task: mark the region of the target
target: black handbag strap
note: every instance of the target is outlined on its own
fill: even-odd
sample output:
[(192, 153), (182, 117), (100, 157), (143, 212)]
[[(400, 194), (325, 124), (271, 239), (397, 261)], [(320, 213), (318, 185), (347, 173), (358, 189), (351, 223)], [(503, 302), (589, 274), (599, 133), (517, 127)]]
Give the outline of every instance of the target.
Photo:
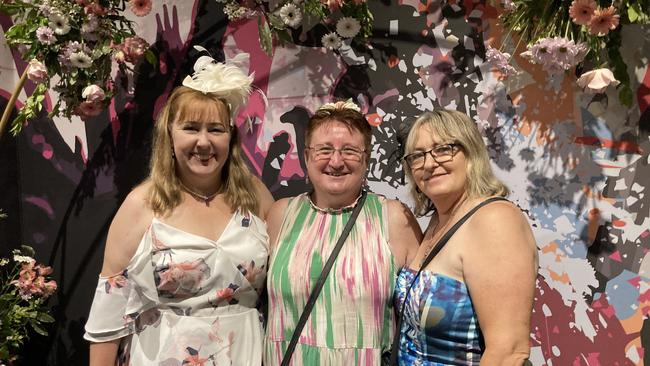
[(308, 319), (318, 297), (325, 283), (327, 277), (340, 251), (352, 228), (364, 204), (367, 194), (367, 190), (363, 189), (360, 197), (355, 207), (327, 261), (324, 266), (320, 275), (311, 292), (304, 309), (293, 333), (292, 338), (284, 354), (281, 364), (281, 366), (288, 366), (302, 331)]
[(480, 208), (494, 201), (507, 201), (507, 199), (500, 197), (491, 197), (480, 203), (467, 213), (446, 232), (443, 236), (436, 244), (422, 263), (414, 278), (405, 294), (400, 308), (400, 312), (397, 321), (396, 329), (391, 346), (390, 363), (391, 366), (397, 365), (397, 358), (398, 348), (404, 311), (407, 300), (412, 288), (423, 270), (443, 248), (459, 228)]

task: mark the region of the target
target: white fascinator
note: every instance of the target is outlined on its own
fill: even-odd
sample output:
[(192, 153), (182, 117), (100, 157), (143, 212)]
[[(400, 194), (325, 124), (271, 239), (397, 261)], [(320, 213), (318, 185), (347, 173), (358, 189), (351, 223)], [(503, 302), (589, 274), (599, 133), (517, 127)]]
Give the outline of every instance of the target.
[[(217, 62), (210, 56), (202, 56), (194, 63), (194, 73), (190, 76), (185, 77), (182, 83), (185, 86), (202, 92), (215, 94), (229, 105), (231, 114), (231, 125), (233, 119), (237, 114), (239, 108), (246, 104), (251, 91), (251, 84), (253, 80), (253, 74), (247, 75), (242, 69), (242, 65), (248, 62), (248, 54), (242, 53), (223, 63)], [(206, 50), (201, 47), (199, 49)]]

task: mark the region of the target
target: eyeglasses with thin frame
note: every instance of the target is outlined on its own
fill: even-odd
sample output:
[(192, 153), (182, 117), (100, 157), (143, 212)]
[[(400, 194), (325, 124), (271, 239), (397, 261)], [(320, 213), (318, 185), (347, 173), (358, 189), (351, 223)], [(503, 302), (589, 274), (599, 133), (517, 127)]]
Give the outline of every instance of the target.
[(460, 145), (455, 143), (450, 143), (436, 146), (429, 150), (425, 151), (418, 151), (404, 156), (404, 160), (411, 169), (419, 169), (423, 167), (426, 161), (427, 155), (430, 155), (437, 164), (444, 163), (452, 160), (455, 153), (457, 152)]
[(330, 160), (337, 151), (340, 154), (343, 160), (347, 161), (351, 161), (360, 162), (362, 159), (366, 149), (360, 149), (355, 147), (345, 146), (341, 148), (334, 148), (333, 146), (325, 145), (319, 145), (315, 146), (310, 146), (306, 148), (313, 151), (312, 155), (314, 159), (318, 161), (323, 160)]

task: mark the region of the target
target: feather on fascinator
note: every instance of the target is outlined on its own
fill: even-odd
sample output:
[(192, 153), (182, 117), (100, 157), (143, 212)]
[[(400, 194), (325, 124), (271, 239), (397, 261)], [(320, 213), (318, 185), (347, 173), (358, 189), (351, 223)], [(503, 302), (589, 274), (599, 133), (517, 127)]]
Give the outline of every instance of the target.
[(237, 115), (238, 111), (247, 101), (252, 89), (251, 85), (254, 78), (254, 74), (248, 75), (243, 71), (241, 66), (248, 60), (248, 54), (242, 53), (223, 63), (217, 62), (210, 56), (202, 56), (198, 58), (194, 65), (194, 73), (190, 76), (186, 76), (182, 83), (185, 86), (206, 93), (214, 94), (219, 98), (223, 100), (229, 105), (231, 114), (231, 126), (234, 122), (233, 119)]

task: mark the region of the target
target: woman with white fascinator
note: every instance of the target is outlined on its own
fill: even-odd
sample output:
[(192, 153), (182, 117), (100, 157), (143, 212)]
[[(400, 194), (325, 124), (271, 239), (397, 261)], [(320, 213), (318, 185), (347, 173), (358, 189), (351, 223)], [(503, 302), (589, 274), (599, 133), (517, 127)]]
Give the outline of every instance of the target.
[(265, 281), (268, 241), (264, 219), (273, 199), (262, 183), (249, 172), (243, 160), (234, 120), (240, 107), (246, 103), (251, 87), (251, 77), (240, 70), (241, 56), (225, 63), (218, 63), (204, 55), (195, 63), (194, 74), (173, 91), (157, 120), (149, 177), (129, 194), (115, 216), (108, 233), (103, 265), (86, 328), (85, 338), (90, 341), (90, 365), (196, 365), (200, 364), (261, 365), (263, 327), (256, 306)]

